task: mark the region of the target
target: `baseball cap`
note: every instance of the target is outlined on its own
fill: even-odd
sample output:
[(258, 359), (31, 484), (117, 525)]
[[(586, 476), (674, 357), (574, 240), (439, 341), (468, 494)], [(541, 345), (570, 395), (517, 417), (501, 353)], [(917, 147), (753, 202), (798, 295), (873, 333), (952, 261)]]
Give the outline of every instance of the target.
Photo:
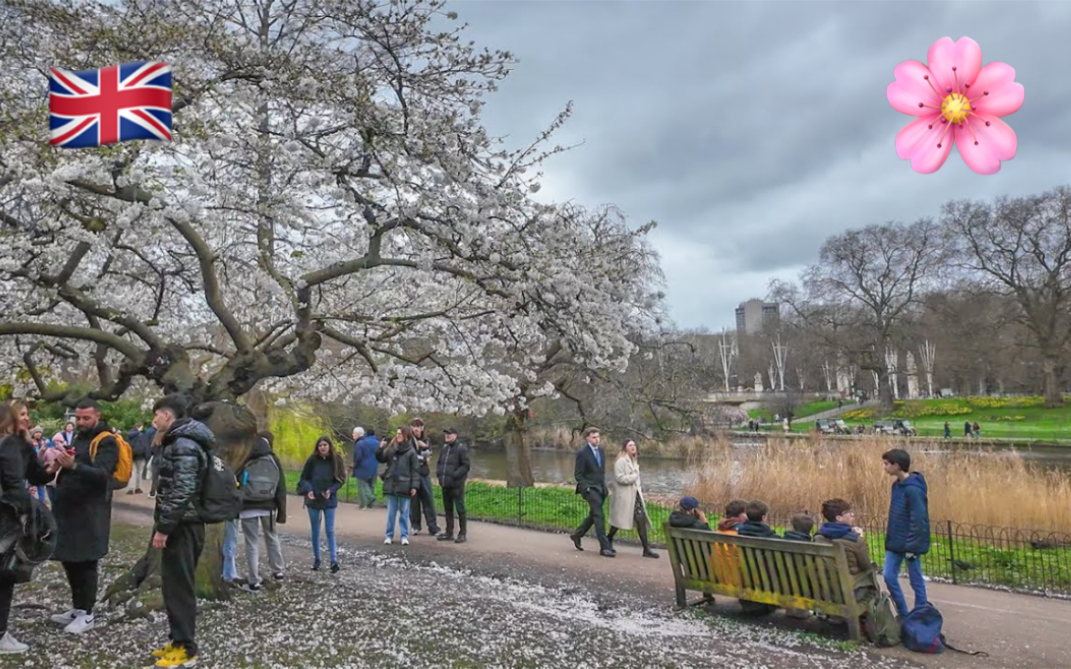
[(444, 434), (454, 434), (454, 435), (458, 434), (457, 430), (453, 428), (448, 428), (444, 430)]
[(689, 496), (685, 496), (680, 501), (680, 505), (683, 510), (688, 511), (695, 509), (700, 505), (698, 501), (695, 497)]

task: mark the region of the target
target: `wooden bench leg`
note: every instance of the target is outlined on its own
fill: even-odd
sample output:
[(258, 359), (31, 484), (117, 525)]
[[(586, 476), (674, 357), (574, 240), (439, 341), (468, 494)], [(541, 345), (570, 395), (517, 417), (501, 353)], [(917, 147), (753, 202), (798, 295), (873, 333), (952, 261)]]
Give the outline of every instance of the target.
[(676, 602), (678, 607), (683, 609), (687, 607), (687, 603), (686, 592), (683, 587), (678, 586), (676, 589)]
[(854, 614), (849, 614), (847, 618), (850, 638), (854, 641), (859, 642), (863, 642), (863, 636), (859, 616)]

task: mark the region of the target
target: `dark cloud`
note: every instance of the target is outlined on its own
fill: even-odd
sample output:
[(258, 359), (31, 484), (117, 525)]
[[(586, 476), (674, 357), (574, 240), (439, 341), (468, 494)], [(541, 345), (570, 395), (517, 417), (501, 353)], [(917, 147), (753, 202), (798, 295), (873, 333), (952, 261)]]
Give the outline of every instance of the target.
[[(660, 225), (654, 239), (669, 281), (669, 302), (678, 325), (717, 328), (733, 323), (733, 307), (742, 300), (765, 294), (771, 278), (789, 278), (814, 259), (824, 238), (854, 226), (935, 215), (946, 200), (1037, 192), (1071, 181), (1071, 80), (1063, 72), (1071, 58), (1071, 3), (576, 2), (465, 2), (454, 4), (477, 44), (511, 51), (520, 62), (487, 107), (486, 118), (490, 130), (523, 143), (544, 128), (571, 99), (576, 112), (557, 140), (584, 145), (548, 162), (544, 197), (590, 204), (617, 203), (638, 222), (655, 219)], [(946, 35), (956, 39), (967, 34), (983, 47), (984, 62), (1003, 61), (1014, 67), (1027, 92), (1023, 109), (1007, 119), (1019, 137), (1018, 155), (995, 176), (972, 174), (956, 151), (935, 175), (917, 175), (894, 152), (894, 134), (911, 119), (890, 108), (885, 92), (895, 66), (908, 58), (925, 62), (931, 42)]]

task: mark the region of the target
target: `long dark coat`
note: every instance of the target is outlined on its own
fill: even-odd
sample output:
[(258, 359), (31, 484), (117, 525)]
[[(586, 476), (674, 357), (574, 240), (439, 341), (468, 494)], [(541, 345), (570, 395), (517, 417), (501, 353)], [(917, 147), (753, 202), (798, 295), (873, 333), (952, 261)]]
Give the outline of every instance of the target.
[(89, 450), (93, 437), (107, 430), (105, 423), (100, 423), (87, 434), (78, 433), (74, 440), (76, 468), (72, 470), (61, 470), (57, 481), (53, 511), (58, 527), (56, 548), (51, 560), (63, 562), (82, 562), (100, 560), (108, 554), (110, 534), (112, 490), (109, 486), (119, 458), (118, 445), (113, 438), (107, 437), (100, 443), (95, 463), (90, 460)]

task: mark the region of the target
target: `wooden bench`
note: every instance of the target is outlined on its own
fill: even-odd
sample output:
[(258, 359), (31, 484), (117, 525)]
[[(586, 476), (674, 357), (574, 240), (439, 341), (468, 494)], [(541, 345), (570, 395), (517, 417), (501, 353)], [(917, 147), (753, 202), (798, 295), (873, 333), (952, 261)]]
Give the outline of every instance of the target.
[(687, 607), (686, 591), (690, 590), (774, 605), (788, 609), (804, 609), (846, 618), (852, 640), (862, 641), (859, 617), (866, 609), (854, 599), (853, 582), (843, 549), (834, 545), (749, 537), (673, 527), (666, 523), (664, 527), (675, 581), (677, 606)]

